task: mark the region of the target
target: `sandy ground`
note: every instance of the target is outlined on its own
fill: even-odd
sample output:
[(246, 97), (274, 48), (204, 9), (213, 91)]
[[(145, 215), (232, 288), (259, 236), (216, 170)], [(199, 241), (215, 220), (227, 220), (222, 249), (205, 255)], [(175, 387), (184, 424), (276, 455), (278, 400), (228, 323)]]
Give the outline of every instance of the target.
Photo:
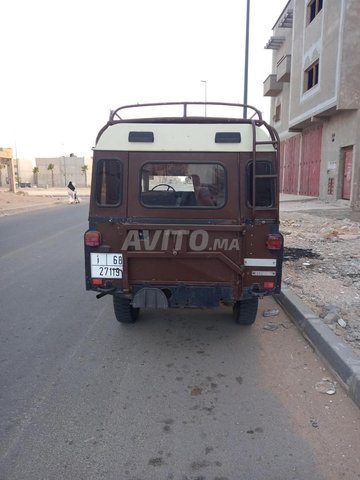
[(6, 191), (1, 190), (0, 193), (0, 214), (5, 212), (9, 214), (17, 209), (22, 207), (27, 208), (30, 206), (39, 206), (43, 205), (46, 206), (50, 204), (58, 203), (62, 203), (68, 200), (64, 197), (49, 195), (44, 196), (42, 195), (37, 196), (33, 195), (30, 195), (26, 192), (20, 191), (16, 194)]
[(283, 204), (281, 214), (281, 230), (284, 236), (285, 254), (283, 269), (283, 283), (289, 287), (321, 318), (336, 335), (341, 336), (360, 356), (360, 223), (357, 216), (347, 206), (341, 205), (324, 205), (320, 209), (314, 204), (309, 206), (298, 204), (296, 208), (289, 210), (289, 204)]
[[(46, 206), (58, 204), (68, 203), (67, 189), (65, 188), (47, 189), (38, 189), (36, 188), (20, 189), (15, 193), (9, 191), (8, 189), (0, 188), (0, 215), (17, 213), (19, 210), (33, 208), (38, 208), (42, 206)], [(89, 196), (89, 188), (79, 189), (79, 198)]]

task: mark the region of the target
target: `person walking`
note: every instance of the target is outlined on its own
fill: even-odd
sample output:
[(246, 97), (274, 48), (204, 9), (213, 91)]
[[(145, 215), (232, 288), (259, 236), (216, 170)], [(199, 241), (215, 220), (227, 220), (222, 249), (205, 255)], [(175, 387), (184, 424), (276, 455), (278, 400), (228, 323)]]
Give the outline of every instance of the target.
[(70, 180), (67, 186), (67, 190), (69, 198), (69, 204), (70, 204), (74, 203), (75, 197), (75, 193), (76, 189), (72, 182)]

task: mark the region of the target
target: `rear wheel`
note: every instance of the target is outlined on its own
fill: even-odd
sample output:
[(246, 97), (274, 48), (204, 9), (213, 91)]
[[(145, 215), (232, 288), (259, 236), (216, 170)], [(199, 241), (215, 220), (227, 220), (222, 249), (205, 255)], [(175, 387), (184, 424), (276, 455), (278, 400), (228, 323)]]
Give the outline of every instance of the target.
[(114, 312), (117, 320), (121, 323), (134, 323), (138, 317), (140, 309), (138, 308), (133, 308), (130, 303), (130, 299), (125, 298), (120, 295), (113, 295), (113, 300)]
[(257, 313), (258, 305), (258, 298), (253, 298), (251, 299), (247, 299), (236, 302), (233, 307), (233, 311), (234, 319), (237, 324), (244, 325), (252, 325), (255, 321)]

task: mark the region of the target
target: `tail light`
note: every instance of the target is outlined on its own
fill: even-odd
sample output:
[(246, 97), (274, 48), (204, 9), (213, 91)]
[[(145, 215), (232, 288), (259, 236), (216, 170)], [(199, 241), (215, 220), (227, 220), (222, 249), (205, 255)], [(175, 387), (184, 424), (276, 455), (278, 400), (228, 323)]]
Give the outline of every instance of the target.
[(92, 278), (91, 281), (92, 285), (97, 286), (101, 285), (105, 282), (104, 281), (103, 279), (96, 278)]
[(266, 247), (270, 250), (280, 250), (283, 246), (283, 239), (281, 234), (270, 234), (267, 236), (266, 243)]
[(267, 289), (273, 289), (275, 285), (274, 282), (264, 282), (264, 288)]
[(84, 237), (85, 245), (91, 247), (96, 247), (101, 245), (101, 236), (100, 232), (96, 231), (86, 231)]

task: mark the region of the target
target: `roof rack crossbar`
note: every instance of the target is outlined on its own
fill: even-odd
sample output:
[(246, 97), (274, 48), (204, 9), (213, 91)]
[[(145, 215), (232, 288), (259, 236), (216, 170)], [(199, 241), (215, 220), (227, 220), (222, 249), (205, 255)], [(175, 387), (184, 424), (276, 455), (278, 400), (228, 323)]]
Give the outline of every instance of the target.
[[(126, 119), (121, 116), (122, 111), (129, 109), (133, 109), (146, 107), (179, 106), (183, 106), (183, 118), (189, 118), (188, 111), (188, 107), (196, 105), (207, 106), (216, 106), (231, 107), (242, 108), (246, 107), (254, 111), (254, 115), (258, 118), (254, 120), (262, 124), (263, 122), (261, 111), (250, 105), (240, 104), (236, 103), (216, 102), (163, 102), (161, 103), (153, 103), (137, 104), (127, 105), (120, 107), (115, 110), (110, 111), (110, 115), (109, 122), (123, 121), (136, 120), (136, 117), (132, 118), (126, 118)], [(243, 119), (249, 123), (253, 120), (251, 119)], [(244, 118), (237, 116), (232, 118), (240, 119)]]

